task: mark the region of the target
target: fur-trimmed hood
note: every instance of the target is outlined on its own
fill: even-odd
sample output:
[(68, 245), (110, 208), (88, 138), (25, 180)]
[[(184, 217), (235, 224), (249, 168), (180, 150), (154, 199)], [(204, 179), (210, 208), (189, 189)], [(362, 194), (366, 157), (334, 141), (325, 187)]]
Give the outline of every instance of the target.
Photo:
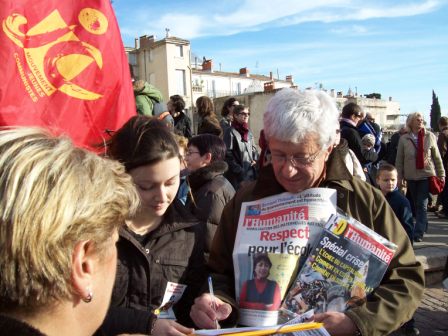
[(214, 161), (209, 165), (198, 169), (190, 174), (187, 178), (188, 183), (193, 190), (200, 188), (204, 184), (213, 179), (217, 176), (222, 175), (228, 170), (228, 164), (224, 161)]

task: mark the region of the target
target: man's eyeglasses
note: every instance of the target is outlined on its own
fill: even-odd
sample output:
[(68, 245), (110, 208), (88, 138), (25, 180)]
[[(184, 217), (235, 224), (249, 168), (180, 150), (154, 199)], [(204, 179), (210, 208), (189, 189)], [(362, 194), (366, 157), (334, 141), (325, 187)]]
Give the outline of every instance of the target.
[(273, 163), (274, 162), (277, 164), (282, 165), (286, 163), (286, 162), (290, 162), (292, 166), (296, 168), (301, 167), (308, 167), (312, 165), (320, 154), (322, 153), (322, 150), (317, 151), (317, 152), (306, 157), (300, 157), (290, 156), (282, 154), (272, 153), (271, 155)]

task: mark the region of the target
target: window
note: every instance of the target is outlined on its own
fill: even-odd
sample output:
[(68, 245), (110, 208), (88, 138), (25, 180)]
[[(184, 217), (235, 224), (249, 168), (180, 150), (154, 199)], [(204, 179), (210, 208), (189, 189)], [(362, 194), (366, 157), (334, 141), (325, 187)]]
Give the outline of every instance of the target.
[(176, 93), (182, 96), (186, 96), (186, 77), (185, 70), (176, 69)]
[(185, 56), (183, 54), (183, 46), (181, 45), (176, 45), (176, 55), (177, 57), (181, 57)]

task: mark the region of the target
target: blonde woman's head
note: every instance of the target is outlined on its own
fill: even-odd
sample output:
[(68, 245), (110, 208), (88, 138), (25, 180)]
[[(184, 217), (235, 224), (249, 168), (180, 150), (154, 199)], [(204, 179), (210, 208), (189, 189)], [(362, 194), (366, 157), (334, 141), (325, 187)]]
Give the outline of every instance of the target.
[(129, 214), (135, 211), (138, 205), (138, 196), (130, 178), (120, 163), (102, 158), (84, 149), (76, 148), (68, 138), (51, 136), (47, 131), (37, 128), (16, 128), (0, 130), (0, 280), (0, 311), (7, 311), (13, 309), (25, 309), (32, 310), (58, 301), (69, 300), (75, 294), (71, 282), (72, 271), (71, 267), (73, 248), (79, 241), (89, 241), (93, 244), (95, 253), (101, 258), (106, 254), (113, 235)]

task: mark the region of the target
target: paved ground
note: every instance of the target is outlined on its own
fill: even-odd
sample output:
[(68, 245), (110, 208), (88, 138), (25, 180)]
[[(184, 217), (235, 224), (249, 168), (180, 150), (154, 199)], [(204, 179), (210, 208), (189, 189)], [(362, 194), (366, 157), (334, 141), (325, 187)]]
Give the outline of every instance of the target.
[(422, 302), (415, 315), (416, 325), (420, 331), (422, 336), (437, 336), (448, 335), (448, 291), (444, 290), (440, 284), (426, 288)]
[[(436, 217), (433, 213), (428, 213), (429, 224), (428, 233), (426, 234), (422, 243), (415, 243), (414, 248), (417, 257), (424, 265), (427, 272), (427, 286), (420, 306), (414, 315), (416, 322), (416, 327), (420, 330), (421, 336), (448, 336), (448, 291), (444, 289), (441, 282), (445, 272), (445, 277), (447, 272), (448, 240), (448, 220), (442, 220)], [(402, 334), (395, 332), (390, 336), (397, 336)]]

